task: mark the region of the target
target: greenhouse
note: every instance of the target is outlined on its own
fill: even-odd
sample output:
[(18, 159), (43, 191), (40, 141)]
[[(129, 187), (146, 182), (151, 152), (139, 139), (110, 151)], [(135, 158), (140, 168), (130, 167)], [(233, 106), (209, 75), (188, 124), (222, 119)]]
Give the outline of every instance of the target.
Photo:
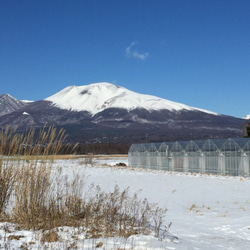
[(227, 139), (214, 139), (202, 140), (180, 141), (170, 142), (154, 143), (132, 144), (129, 150), (128, 156), (129, 166), (137, 168), (144, 168), (160, 170), (183, 172), (206, 173), (220, 175), (242, 176), (249, 177), (250, 175), (250, 138), (231, 138)]

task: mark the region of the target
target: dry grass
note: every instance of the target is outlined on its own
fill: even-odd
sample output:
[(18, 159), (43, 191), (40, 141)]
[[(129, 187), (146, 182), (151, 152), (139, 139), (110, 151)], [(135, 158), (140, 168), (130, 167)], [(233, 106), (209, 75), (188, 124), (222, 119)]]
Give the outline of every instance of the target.
[(41, 241), (42, 243), (49, 242), (55, 242), (59, 241), (59, 239), (58, 234), (54, 231), (47, 231), (49, 232), (44, 232), (42, 235)]
[(24, 133), (17, 133), (17, 129), (11, 130), (8, 126), (0, 131), (0, 191), (0, 215), (4, 217), (5, 211), (11, 196), (14, 196), (15, 205), (13, 210), (15, 221), (24, 224), (24, 221), (32, 228), (38, 227), (48, 216), (43, 217), (43, 216), (48, 205), (48, 199), (51, 199), (52, 188), (51, 181), (51, 170), (53, 158), (60, 150), (66, 137), (66, 135), (62, 129), (58, 133), (54, 127), (44, 127), (35, 137), (35, 130), (32, 128)]
[[(36, 230), (48, 230), (49, 234), (43, 236), (45, 241), (56, 241), (57, 239), (52, 229), (61, 226), (71, 226), (81, 228), (86, 232), (86, 236), (90, 238), (94, 238), (114, 236), (118, 236), (128, 237), (133, 234), (139, 233), (148, 234), (153, 227), (156, 236), (159, 235), (159, 231), (163, 222), (162, 219), (167, 211), (154, 205), (149, 203), (147, 199), (139, 199), (136, 194), (130, 196), (129, 189), (121, 190), (116, 186), (113, 191), (107, 193), (101, 190), (100, 186), (91, 186), (88, 191), (84, 189), (84, 176), (75, 175), (73, 179), (62, 178), (60, 175), (60, 168), (56, 174), (52, 168), (54, 159), (62, 159), (62, 156), (57, 156), (66, 137), (63, 129), (57, 132), (55, 128), (51, 127), (42, 129), (37, 135), (33, 129), (23, 134), (18, 134), (15, 129), (12, 131), (7, 127), (0, 132), (0, 153), (2, 156), (0, 163), (0, 214), (5, 215), (10, 199), (12, 199), (11, 209), (9, 213), (9, 217), (12, 222), (19, 224), (22, 228)], [(93, 155), (84, 157), (86, 164), (93, 164)], [(67, 158), (78, 157), (70, 155), (65, 157)], [(149, 224), (155, 225), (149, 229)]]
[(13, 190), (14, 189), (14, 185), (16, 180), (17, 172), (15, 168), (12, 165), (8, 166), (9, 165), (2, 162), (4, 161), (0, 160), (0, 216), (2, 215), (7, 206)]
[(194, 204), (192, 204), (188, 209), (190, 211), (194, 211), (192, 210), (196, 209), (196, 205)]
[(51, 179), (50, 181), (51, 168), (45, 165), (39, 166), (31, 164), (26, 165), (28, 166), (23, 166), (20, 170), (17, 180), (17, 184), (15, 190), (16, 204), (14, 208), (14, 215), (15, 221), (22, 225), (26, 228), (32, 228), (33, 230), (37, 229), (44, 228), (47, 223), (50, 219), (50, 213), (49, 208), (54, 204), (49, 204), (51, 197)]
[(81, 213), (75, 215), (77, 219), (83, 222), (85, 227), (87, 230), (89, 237), (106, 237), (118, 235), (126, 237), (136, 233), (142, 233), (146, 234), (150, 232), (147, 227), (153, 217), (157, 218), (160, 213), (165, 213), (165, 210), (156, 207), (148, 202), (147, 199), (140, 200), (135, 193), (131, 198), (129, 195), (129, 190), (127, 189), (121, 191), (117, 185), (112, 192), (106, 193), (101, 190), (99, 186), (91, 187), (91, 194), (87, 195), (88, 199), (82, 208)]

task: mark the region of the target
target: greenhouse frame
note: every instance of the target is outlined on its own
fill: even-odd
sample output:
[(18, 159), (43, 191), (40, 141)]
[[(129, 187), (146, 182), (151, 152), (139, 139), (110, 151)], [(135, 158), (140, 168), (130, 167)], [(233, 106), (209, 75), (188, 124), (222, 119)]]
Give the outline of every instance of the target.
[(128, 160), (129, 166), (136, 168), (143, 168), (159, 170), (195, 173), (205, 173), (219, 175), (244, 176), (249, 177), (250, 175), (250, 138), (230, 138), (226, 139), (217, 139), (199, 140), (153, 143), (132, 144), (128, 153)]

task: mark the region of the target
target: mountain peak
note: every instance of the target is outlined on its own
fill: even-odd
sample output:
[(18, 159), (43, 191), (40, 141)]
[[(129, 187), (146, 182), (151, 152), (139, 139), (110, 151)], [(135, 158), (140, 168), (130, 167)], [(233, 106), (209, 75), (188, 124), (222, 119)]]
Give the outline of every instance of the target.
[(102, 82), (98, 83), (93, 83), (88, 85), (78, 86), (71, 86), (67, 87), (55, 94), (45, 99), (45, 100), (50, 101), (56, 106), (62, 109), (70, 110), (75, 111), (87, 111), (94, 115), (108, 108), (121, 108), (125, 109), (129, 111), (135, 109), (145, 109), (150, 111), (155, 110), (169, 110), (173, 111), (188, 110), (195, 110), (217, 115), (217, 113), (205, 110), (199, 109), (183, 104), (171, 101), (154, 96), (150, 95), (140, 94), (129, 90), (123, 87), (106, 82)]
[(0, 95), (0, 99), (7, 99), (9, 98), (16, 99), (7, 93), (3, 93), (5, 94)]
[(12, 112), (17, 110), (23, 106), (24, 104), (20, 101), (11, 96), (12, 95), (6, 94), (2, 94), (4, 95), (0, 95), (0, 116), (11, 113)]

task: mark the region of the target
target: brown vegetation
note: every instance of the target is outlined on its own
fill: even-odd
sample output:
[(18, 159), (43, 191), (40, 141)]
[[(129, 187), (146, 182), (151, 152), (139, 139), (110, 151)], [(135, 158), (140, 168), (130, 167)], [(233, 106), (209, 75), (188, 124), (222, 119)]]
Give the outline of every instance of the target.
[[(140, 199), (136, 194), (129, 196), (129, 189), (121, 190), (116, 186), (113, 191), (107, 193), (101, 190), (99, 186), (92, 185), (89, 190), (84, 190), (84, 176), (75, 175), (74, 178), (69, 181), (60, 177), (60, 169), (53, 169), (53, 156), (60, 152), (65, 136), (64, 131), (57, 132), (53, 127), (42, 129), (35, 138), (35, 130), (27, 131), (26, 135), (16, 133), (16, 131), (10, 131), (8, 127), (0, 132), (0, 215), (6, 219), (7, 214), (10, 221), (16, 223), (23, 228), (35, 230), (48, 230), (50, 233), (52, 229), (61, 226), (71, 226), (81, 228), (86, 232), (86, 236), (90, 238), (95, 238), (113, 236), (117, 235), (127, 237), (133, 234), (140, 233), (146, 234), (150, 231), (148, 225), (154, 223), (155, 234), (158, 235), (162, 222), (162, 218), (166, 211), (148, 202), (147, 199)], [(57, 240), (55, 233), (44, 235), (44, 241), (52, 240), (53, 241)], [(6, 209), (10, 206), (11, 210)]]

